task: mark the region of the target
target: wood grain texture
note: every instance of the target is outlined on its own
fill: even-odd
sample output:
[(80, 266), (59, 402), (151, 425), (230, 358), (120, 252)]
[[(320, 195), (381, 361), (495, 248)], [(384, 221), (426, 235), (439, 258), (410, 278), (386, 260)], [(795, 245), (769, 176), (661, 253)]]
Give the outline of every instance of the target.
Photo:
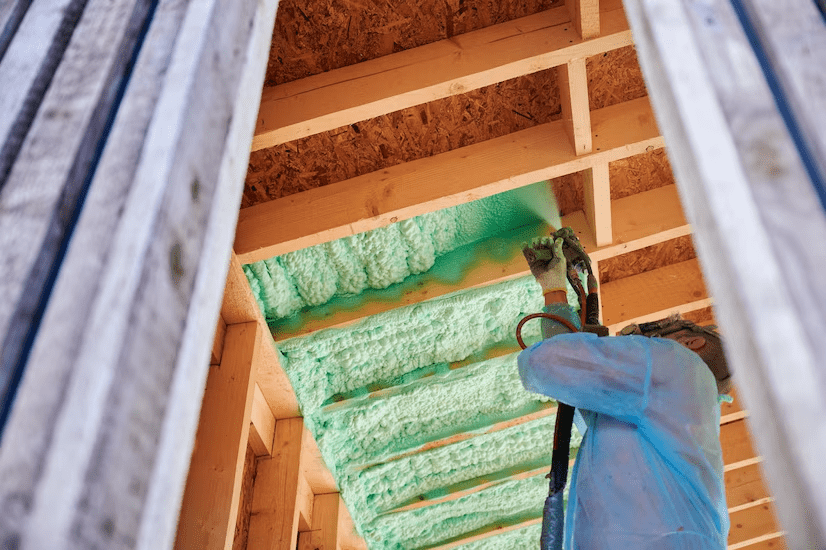
[(252, 405), (252, 409), (249, 427), (250, 434), (249, 439), (250, 445), (257, 456), (272, 456), (275, 427), (276, 420), (259, 386), (255, 384)]
[(747, 541), (762, 536), (778, 532), (779, 528), (775, 516), (772, 503), (765, 503), (735, 512), (730, 515), (730, 528), (728, 542), (730, 545)]
[(220, 364), (222, 353), (223, 353), (224, 339), (226, 335), (227, 326), (220, 314), (218, 320), (216, 327), (210, 360), (210, 365), (216, 365)]
[(247, 550), (292, 550), (297, 536), (299, 508), (297, 502), (302, 455), (304, 426), (301, 417), (277, 421), (272, 458), (259, 459), (253, 497), (253, 503)]
[(298, 550), (339, 550), (341, 535), (339, 531), (340, 511), (343, 506), (340, 495), (335, 493), (317, 495), (314, 499), (312, 518), (312, 530), (300, 534), (298, 541)]
[(590, 112), (588, 104), (586, 66), (584, 58), (576, 58), (558, 67), (558, 80), (560, 88), (563, 123), (570, 142), (576, 154), (580, 155), (592, 152), (592, 138)]
[[(263, 30), (274, 19), (275, 2), (194, 3), (162, 2), (157, 8), (92, 181), (84, 207), (56, 280), (0, 450), (0, 470), (18, 472), (12, 477), (3, 473), (2, 494), (29, 495), (35, 505), (2, 516), (2, 539), (17, 538), (23, 548), (65, 548), (83, 546), (147, 549), (170, 548), (174, 540), (176, 519), (194, 438), (224, 277), (221, 267), (229, 257), (235, 212), (226, 206), (240, 200), (244, 163), (250, 144), (270, 29)], [(106, 42), (104, 50), (118, 49), (99, 32), (89, 40)], [(118, 11), (107, 5), (110, 12), (96, 21), (101, 25)], [(82, 68), (89, 72), (93, 59)], [(88, 505), (75, 507), (82, 498)]]
[(149, 8), (147, 0), (126, 0), (113, 2), (100, 1), (64, 3), (36, 2), (0, 64), (0, 78), (7, 93), (0, 94), (0, 243), (4, 260), (0, 265), (0, 395), (12, 391), (48, 297), (61, 252), (73, 230), (74, 220), (82, 205), (97, 148), (106, 139), (106, 120), (117, 106), (115, 100), (122, 78), (128, 74), (128, 63)]
[(590, 38), (599, 36), (600, 32), (600, 4), (599, 0), (566, 0), (565, 3), (578, 34), (583, 38)]
[(230, 325), (226, 339), (226, 352), (220, 365), (211, 367), (207, 380), (196, 439), (183, 498), (174, 549), (185, 550), (196, 547), (205, 550), (228, 550), (232, 548), (239, 505), (248, 436), (248, 428), (253, 404), (255, 363), (260, 359), (259, 350), (262, 332), (256, 322)]
[(598, 247), (609, 245), (613, 243), (612, 228), (612, 207), (610, 193), (608, 163), (600, 163), (594, 165), (592, 169), (585, 172), (584, 186), (585, 208), (585, 214), (590, 226), (595, 242)]
[(764, 483), (761, 469), (759, 464), (755, 464), (732, 470), (725, 472), (725, 482), (727, 503), (729, 508), (737, 507), (746, 504), (761, 500), (769, 496), (769, 493)]
[(237, 518), (232, 550), (246, 550), (252, 501), (253, 489), (257, 463), (255, 453), (252, 448), (248, 446), (246, 452), (239, 510)]
[(324, 73), (264, 90), (253, 150), (258, 150), (323, 131), (329, 130), (416, 105), (568, 63), (575, 58), (583, 58), (631, 44), (631, 38), (621, 9), (614, 9), (604, 14), (605, 32), (603, 37), (586, 40), (581, 39), (570, 25), (566, 8), (561, 7), (435, 43)]
[[(826, 351), (822, 334), (826, 324), (826, 309), (810, 305), (826, 303), (826, 290), (811, 282), (812, 275), (826, 269), (826, 249), (803, 244), (826, 239), (826, 218), (762, 71), (729, 1), (705, 2), (701, 10), (686, 9), (687, 2), (626, 1), (627, 12), (635, 32), (640, 59), (669, 146), (670, 155), (688, 217), (694, 227), (698, 253), (707, 269), (706, 278), (716, 298), (715, 312), (726, 335), (741, 394), (751, 407), (754, 424), (760, 426), (755, 443), (765, 457), (765, 468), (791, 548), (822, 547), (826, 540), (826, 496), (818, 489), (823, 483), (823, 467), (815, 458), (826, 452), (826, 429), (819, 423), (807, 421), (825, 415), (819, 361)], [(802, 409), (808, 412), (803, 418), (796, 412)], [(695, 115), (703, 111), (702, 123)]]
[(457, 204), (590, 167), (594, 162), (606, 162), (641, 152), (650, 146), (662, 146), (647, 100), (643, 99), (593, 112), (594, 153), (577, 157), (567, 144), (561, 122), (550, 123), (500, 138), (394, 167), (241, 210), (234, 249), (241, 262), (247, 263), (382, 226), (436, 209)]

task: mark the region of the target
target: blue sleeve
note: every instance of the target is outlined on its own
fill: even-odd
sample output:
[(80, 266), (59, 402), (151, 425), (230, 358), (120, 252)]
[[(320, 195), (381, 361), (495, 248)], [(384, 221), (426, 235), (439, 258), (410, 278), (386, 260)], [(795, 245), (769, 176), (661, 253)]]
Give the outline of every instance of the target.
[(610, 415), (624, 421), (639, 425), (646, 407), (652, 372), (652, 351), (648, 338), (630, 336), (601, 338), (589, 333), (561, 334), (529, 347), (520, 354), (518, 360), (519, 373), (524, 386), (527, 390), (546, 395), (574, 407)]

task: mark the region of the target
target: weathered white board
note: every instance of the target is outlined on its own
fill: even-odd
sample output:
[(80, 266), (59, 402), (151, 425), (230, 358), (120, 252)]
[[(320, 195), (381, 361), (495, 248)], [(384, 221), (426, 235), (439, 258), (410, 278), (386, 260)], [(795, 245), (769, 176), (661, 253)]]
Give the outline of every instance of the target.
[[(826, 498), (822, 460), (826, 453), (826, 386), (822, 372), (822, 357), (826, 356), (826, 287), (822, 283), (826, 265), (826, 216), (802, 162), (800, 152), (777, 108), (777, 101), (729, 0), (625, 0), (625, 5), (660, 128), (665, 138), (687, 216), (692, 226), (704, 274), (715, 301), (715, 312), (727, 338), (727, 351), (739, 391), (751, 415), (750, 425), (759, 453), (765, 457), (764, 468), (790, 548), (823, 548), (826, 541)], [(804, 3), (780, 2), (793, 13)], [(824, 77), (825, 66), (809, 68)]]
[[(130, 80), (110, 130), (101, 134), (99, 153), (85, 168), (90, 188), (28, 354), (25, 372), (0, 445), (0, 540), (21, 549), (132, 548), (157, 550), (171, 548), (192, 447), (226, 273), (277, 4), (277, 0), (162, 0), (157, 4)], [(83, 17), (71, 40), (96, 43), (104, 54), (118, 45), (92, 32), (105, 18), (99, 14), (82, 33)], [(14, 170), (30, 170), (42, 157), (15, 158)], [(83, 80), (85, 73), (67, 68), (67, 79)], [(25, 139), (35, 141), (39, 136), (36, 120)], [(89, 0), (83, 15), (91, 17), (94, 0)]]

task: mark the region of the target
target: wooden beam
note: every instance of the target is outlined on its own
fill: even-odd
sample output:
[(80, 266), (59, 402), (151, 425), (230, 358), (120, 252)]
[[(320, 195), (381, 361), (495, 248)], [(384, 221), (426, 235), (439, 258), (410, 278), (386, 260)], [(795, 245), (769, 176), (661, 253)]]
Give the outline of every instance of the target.
[(611, 208), (612, 204), (610, 190), (608, 163), (600, 163), (595, 165), (590, 169), (585, 171), (584, 186), (585, 213), (597, 246), (600, 247), (609, 245), (613, 243), (612, 228), (612, 213)]
[(604, 318), (604, 322), (613, 333), (626, 324), (633, 322), (643, 322), (662, 318), (673, 312), (682, 312), (707, 307), (710, 303), (703, 281), (698, 260), (693, 259), (603, 284), (601, 290)]
[[(262, 360), (256, 376), (256, 381), (268, 406), (276, 419), (300, 416), (298, 402), (289, 379), (281, 366), (277, 351), (271, 338), (266, 336), (261, 346)], [(237, 256), (232, 252), (220, 315), (229, 324), (256, 321), (268, 335), (269, 330), (250, 287)]]
[(220, 364), (223, 351), (224, 342), (227, 330), (227, 326), (222, 317), (219, 315), (214, 337), (210, 361), (211, 366)]
[(608, 162), (644, 152), (650, 147), (662, 147), (662, 142), (646, 97), (597, 110), (592, 113), (594, 153), (577, 157), (567, 144), (562, 121), (557, 121), (427, 158), (414, 161), (240, 210), (235, 249), (241, 263), (249, 263), (379, 227), (437, 209), (455, 205), (562, 175), (586, 169), (597, 163)]
[(592, 137), (585, 57), (572, 60), (558, 68), (557, 75), (561, 97), (562, 118), (567, 135), (576, 155), (581, 155), (592, 152)]
[(737, 507), (745, 504), (757, 501), (770, 496), (764, 483), (762, 474), (759, 464), (752, 464), (741, 468), (730, 470), (724, 473), (726, 491), (727, 505), (731, 508)]
[[(52, 100), (38, 105), (46, 136), (30, 128), (13, 171), (27, 172), (40, 186), (61, 181), (83, 182), (85, 199), (77, 219), (73, 214), (74, 202), (56, 211), (60, 222), (72, 222), (71, 239), (63, 243), (60, 264), (42, 264), (50, 275), (48, 302), (19, 328), (34, 335), (0, 449), (0, 500), (23, 499), (32, 505), (4, 511), (0, 540), (13, 540), (23, 548), (67, 549), (79, 546), (109, 548), (121, 540), (137, 550), (172, 548), (203, 395), (224, 277), (243, 181), (275, 13), (275, 2), (209, 0), (185, 5), (157, 2), (146, 33), (132, 26), (141, 7), (118, 2), (85, 2), (77, 29), (65, 28), (61, 39), (71, 41), (61, 61), (67, 72), (47, 85)], [(54, 220), (37, 206), (38, 188), (29, 187), (26, 200), (13, 208), (14, 214)], [(139, 52), (108, 31), (124, 24), (141, 43)], [(63, 153), (79, 135), (93, 154), (68, 159)], [(98, 87), (100, 70), (111, 76), (97, 97), (87, 86)], [(3, 266), (21, 267), (2, 243)], [(51, 2), (37, 2), (54, 16), (63, 16)], [(120, 58), (126, 73), (110, 64), (112, 54)], [(75, 118), (78, 106), (96, 120)], [(103, 120), (102, 133), (85, 131)], [(50, 37), (29, 35), (34, 43)], [(3, 201), (0, 217), (11, 211)], [(147, 10), (156, 4), (141, 2)]]
[(312, 528), (314, 504), (315, 495), (302, 473), (299, 473), (298, 482), (298, 488), (296, 498), (296, 505), (298, 509), (298, 529), (299, 533), (303, 531), (310, 531)]
[(250, 445), (257, 456), (272, 456), (276, 420), (259, 386), (256, 383), (254, 390), (251, 415), (249, 425), (249, 441)]
[(599, 0), (565, 0), (566, 7), (568, 8), (571, 19), (575, 26), (577, 33), (584, 39), (600, 36), (600, 4)]
[(232, 547), (239, 502), (247, 442), (247, 432), (252, 406), (254, 385), (253, 374), (259, 354), (262, 331), (256, 322), (230, 326), (227, 332), (225, 352), (221, 365), (211, 367), (207, 381), (196, 439), (182, 504), (175, 546), (176, 550), (185, 550), (195, 547), (205, 550), (228, 550)]
[[(461, 290), (485, 286), (530, 275), (521, 253), (520, 244), (534, 236), (548, 233), (550, 226), (539, 224), (518, 229), (513, 232), (471, 245), (472, 249), (441, 257), (430, 271), (399, 284), (400, 299), (393, 301), (370, 301), (359, 307), (342, 307), (328, 306), (323, 315), (310, 311), (298, 313), (301, 323), (296, 325), (274, 324), (272, 328), (273, 338), (278, 341), (309, 334), (323, 328), (342, 327), (371, 315), (431, 299)], [(596, 248), (592, 231), (582, 210), (562, 217), (562, 225), (573, 227), (593, 261), (640, 249), (691, 233), (683, 216), (675, 186), (671, 185), (613, 201), (611, 205), (613, 226), (616, 233), (615, 244)], [(442, 273), (441, 266), (450, 266), (451, 271), (461, 261), (460, 254), (467, 254), (476, 259), (459, 281), (454, 282)], [(694, 300), (692, 307), (682, 307), (683, 312), (699, 309), (702, 305)]]
[(450, 38), (442, 41), (320, 74), (264, 90), (252, 150), (263, 149), (303, 137), (441, 98), (462, 93), (519, 76), (565, 64), (572, 59), (583, 58), (633, 44), (621, 6), (616, 3), (607, 7), (603, 15), (603, 37), (583, 41), (568, 22), (569, 16), (565, 8), (558, 8)]
[(339, 528), (340, 518), (340, 512), (343, 507), (339, 493), (315, 495), (312, 516), (312, 530), (300, 533), (298, 541), (298, 550), (337, 550), (341, 547), (340, 543), (341, 535)]
[(304, 431), (303, 420), (299, 418), (277, 420), (272, 458), (259, 459), (253, 495), (252, 511), (249, 528), (248, 550), (293, 550), (298, 532), (299, 509), (298, 498), (301, 470)]
[[(777, 89), (767, 85), (765, 71), (753, 49), (756, 40), (744, 33), (743, 21), (729, 0), (706, 1), (700, 11), (690, 2), (626, 0), (625, 5), (635, 33), (638, 56), (669, 145), (669, 155), (689, 219), (694, 226), (694, 239), (715, 301), (715, 314), (725, 332), (733, 371), (738, 373), (738, 389), (751, 407), (750, 413), (756, 426), (755, 441), (765, 459), (764, 467), (791, 548), (818, 548), (826, 545), (826, 492), (821, 490), (826, 479), (820, 458), (826, 451), (826, 427), (818, 419), (826, 417), (825, 386), (820, 370), (826, 350), (824, 309), (822, 288), (811, 279), (826, 267), (826, 248), (819, 246), (789, 246), (788, 227), (811, 244), (826, 240), (826, 216), (800, 147), (806, 140), (805, 132), (791, 136), (788, 124), (817, 124), (816, 118), (800, 121), (792, 109), (779, 113)], [(796, 15), (815, 11), (812, 3), (788, 11)], [(815, 34), (806, 34), (806, 40), (822, 34), (822, 24), (815, 13), (810, 23), (821, 27)], [(788, 85), (799, 86), (794, 77), (780, 79)], [(823, 56), (821, 49), (809, 55)]]
[(785, 532), (777, 532), (764, 535), (738, 543), (728, 545), (726, 550), (785, 550), (787, 547), (784, 538)]

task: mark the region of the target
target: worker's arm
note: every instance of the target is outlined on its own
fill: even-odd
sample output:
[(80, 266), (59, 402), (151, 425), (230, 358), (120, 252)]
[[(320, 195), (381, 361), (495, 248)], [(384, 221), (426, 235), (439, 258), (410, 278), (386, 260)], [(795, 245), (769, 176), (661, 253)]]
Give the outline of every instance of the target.
[(524, 387), (530, 391), (543, 394), (575, 407), (611, 415), (623, 421), (638, 424), (645, 409), (652, 376), (652, 348), (649, 339), (642, 337), (623, 337), (601, 338), (589, 333), (562, 334), (529, 347), (521, 353), (518, 359), (519, 371)]
[[(580, 326), (579, 318), (568, 304), (567, 297), (567, 287), (566, 264), (563, 253), (563, 240), (546, 237), (537, 239), (523, 245), (523, 253), (532, 273), (543, 292), (545, 304), (544, 311), (564, 318), (571, 322), (576, 328)], [(561, 334), (570, 333), (569, 329), (561, 323), (550, 319), (542, 319), (542, 330), (543, 338), (548, 338)]]

